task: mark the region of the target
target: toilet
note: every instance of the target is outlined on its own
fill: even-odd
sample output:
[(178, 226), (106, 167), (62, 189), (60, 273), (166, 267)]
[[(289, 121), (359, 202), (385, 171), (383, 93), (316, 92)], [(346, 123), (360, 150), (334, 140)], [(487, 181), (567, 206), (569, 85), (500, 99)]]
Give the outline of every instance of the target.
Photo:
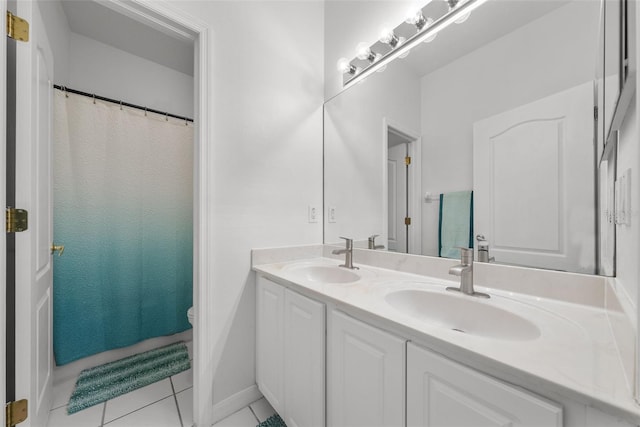
[(190, 307), (187, 311), (187, 317), (190, 324), (193, 325), (194, 316), (193, 307)]

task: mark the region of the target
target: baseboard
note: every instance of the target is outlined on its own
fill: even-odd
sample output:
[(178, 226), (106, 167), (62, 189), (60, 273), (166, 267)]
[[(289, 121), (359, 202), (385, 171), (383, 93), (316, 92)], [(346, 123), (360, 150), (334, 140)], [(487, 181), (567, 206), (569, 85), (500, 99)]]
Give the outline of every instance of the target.
[(255, 384), (221, 401), (213, 406), (213, 422), (214, 424), (254, 402), (262, 398), (263, 396)]

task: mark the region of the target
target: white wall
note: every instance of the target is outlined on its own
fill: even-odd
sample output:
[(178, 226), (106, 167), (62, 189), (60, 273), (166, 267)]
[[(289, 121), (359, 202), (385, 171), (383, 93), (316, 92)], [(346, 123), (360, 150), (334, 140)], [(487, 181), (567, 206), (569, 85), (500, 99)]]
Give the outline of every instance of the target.
[[(636, 95), (630, 106), (620, 131), (617, 164), (617, 176), (620, 177), (627, 169), (631, 169), (631, 218), (630, 225), (616, 225), (616, 283), (618, 287), (618, 296), (622, 298), (624, 303), (636, 310), (640, 309), (639, 299), (640, 264), (639, 260), (640, 256), (640, 109), (640, 99), (637, 95), (637, 88)], [(630, 18), (635, 21), (630, 38), (629, 57), (630, 70), (636, 72), (640, 67), (640, 44), (637, 40), (637, 26), (640, 20), (640, 9), (634, 2), (636, 14), (630, 12)], [(640, 87), (640, 75), (636, 75), (637, 83), (636, 87)]]
[[(424, 77), (422, 81), (423, 191), (435, 193), (473, 189), (473, 123), (479, 120), (592, 80), (595, 72), (599, 8), (597, 2), (576, 1), (560, 8), (468, 54)], [(438, 256), (438, 203), (423, 204), (423, 254)]]
[[(322, 206), (322, 113), (323, 91), (323, 3), (319, 1), (242, 1), (174, 1), (171, 5), (205, 22), (211, 27), (211, 89), (207, 96), (212, 107), (210, 116), (202, 119), (210, 122), (213, 166), (209, 172), (211, 190), (208, 208), (213, 227), (205, 238), (213, 247), (210, 264), (215, 280), (200, 285), (211, 288), (212, 299), (198, 304), (211, 310), (210, 338), (215, 345), (204, 369), (218, 370), (212, 396), (199, 396), (201, 402), (218, 401), (255, 383), (253, 342), (255, 338), (253, 322), (247, 322), (248, 316), (233, 322), (238, 313), (254, 313), (255, 278), (250, 269), (250, 248), (322, 243), (322, 223), (308, 224), (307, 205)], [(222, 356), (226, 342), (236, 339), (242, 341), (246, 350)], [(246, 328), (239, 327), (237, 322), (246, 323)]]
[(70, 33), (69, 42), (69, 70), (68, 87), (139, 105), (182, 116), (193, 117), (193, 100), (194, 94), (193, 77), (123, 51), (76, 33)]
[(39, 5), (54, 58), (54, 82), (63, 85), (68, 85), (69, 69), (69, 46), (70, 32), (66, 16), (59, 1), (48, 0), (50, 1), (40, 1)]

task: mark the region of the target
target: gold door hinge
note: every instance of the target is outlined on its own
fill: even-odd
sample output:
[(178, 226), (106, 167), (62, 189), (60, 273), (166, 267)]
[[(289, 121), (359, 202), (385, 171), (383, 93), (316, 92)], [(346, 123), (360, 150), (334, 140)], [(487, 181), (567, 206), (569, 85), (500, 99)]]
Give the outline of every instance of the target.
[(411, 164), (411, 158), (410, 156), (406, 156), (405, 159), (405, 163), (407, 166)]
[(28, 402), (25, 398), (21, 400), (7, 403), (6, 408), (6, 427), (12, 427), (26, 420), (28, 416)]
[(409, 217), (405, 217), (405, 222), (404, 220), (405, 225), (411, 225), (411, 218)]
[(8, 208), (6, 210), (6, 232), (11, 233), (22, 232), (28, 229), (28, 212), (22, 209)]
[(25, 20), (19, 17), (12, 14), (11, 12), (7, 11), (6, 18), (7, 36), (18, 41), (29, 42), (29, 23)]

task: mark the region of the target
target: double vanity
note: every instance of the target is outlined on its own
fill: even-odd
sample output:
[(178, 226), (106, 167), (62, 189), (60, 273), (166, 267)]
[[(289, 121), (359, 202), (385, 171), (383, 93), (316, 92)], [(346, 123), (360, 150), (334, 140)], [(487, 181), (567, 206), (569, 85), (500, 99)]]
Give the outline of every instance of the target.
[(444, 425), (627, 426), (640, 424), (640, 408), (633, 398), (628, 378), (634, 350), (627, 348), (630, 326), (616, 301), (607, 278), (568, 273), (477, 263), (473, 264), (476, 292), (488, 293), (489, 299), (445, 290), (459, 287), (461, 278), (448, 274), (459, 262), (454, 260), (358, 249), (353, 249), (353, 269), (341, 267), (345, 257), (336, 253), (336, 245), (253, 250), (253, 268), (257, 275), (257, 385), (288, 426), (440, 426)]

